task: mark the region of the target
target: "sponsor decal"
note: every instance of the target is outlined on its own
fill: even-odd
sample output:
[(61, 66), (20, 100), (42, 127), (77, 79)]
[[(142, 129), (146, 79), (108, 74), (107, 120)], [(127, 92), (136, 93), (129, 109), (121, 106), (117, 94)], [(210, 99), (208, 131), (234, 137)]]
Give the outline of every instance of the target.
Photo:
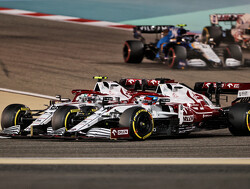
[(111, 134), (110, 138), (112, 139), (123, 138), (130, 138), (129, 131), (129, 127), (124, 127), (122, 128), (111, 128)]
[(239, 90), (238, 93), (238, 98), (250, 97), (250, 90)]
[(162, 31), (169, 28), (168, 26), (155, 26), (151, 25), (153, 26), (141, 26), (140, 25), (139, 30), (144, 31), (152, 32), (155, 31), (155, 32)]
[(170, 100), (169, 98), (168, 98), (163, 98), (165, 99), (160, 99), (160, 104), (164, 104), (171, 101)]
[(135, 80), (133, 79), (128, 79), (127, 82), (132, 85), (135, 84)]
[(209, 114), (211, 115), (208, 114), (203, 114), (203, 118), (210, 117), (213, 115)]
[(152, 84), (153, 86), (157, 86), (158, 85), (160, 81), (154, 80), (150, 80), (149, 79), (148, 84)]
[(230, 88), (234, 85), (231, 83), (229, 83), (227, 84), (228, 88)]
[(211, 83), (205, 83), (205, 86), (208, 88), (209, 87)]
[(128, 135), (128, 129), (124, 129), (122, 130), (118, 130), (118, 135)]
[(115, 136), (116, 136), (117, 132), (117, 130), (113, 130), (111, 133)]
[(126, 85), (134, 85), (138, 80), (141, 85), (142, 83), (141, 79), (126, 79)]
[(234, 88), (239, 88), (240, 85), (238, 84), (234, 84)]
[[(239, 89), (240, 87), (240, 83), (221, 83), (221, 88), (224, 89)], [(215, 83), (208, 82), (204, 82), (204, 88), (210, 88), (208, 87), (212, 84), (215, 89), (217, 87), (217, 83), (213, 82)]]
[(218, 15), (218, 20), (221, 21), (236, 21), (238, 17), (242, 16), (242, 14), (218, 14), (217, 17)]
[(186, 122), (193, 122), (194, 118), (194, 116), (192, 115), (188, 116), (183, 116), (183, 121)]

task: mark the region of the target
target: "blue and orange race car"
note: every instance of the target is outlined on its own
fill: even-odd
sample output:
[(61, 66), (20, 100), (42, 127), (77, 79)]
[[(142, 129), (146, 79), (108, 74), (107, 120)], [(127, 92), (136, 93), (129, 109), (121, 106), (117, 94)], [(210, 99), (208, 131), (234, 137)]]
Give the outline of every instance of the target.
[[(217, 67), (221, 68), (224, 67), (237, 68), (242, 65), (242, 53), (241, 49), (239, 45), (233, 44), (226, 46), (223, 50), (223, 57), (219, 57), (214, 50), (214, 42), (210, 41), (207, 45), (199, 41), (200, 36), (196, 34), (190, 32), (183, 27), (187, 25), (179, 25), (179, 28), (172, 25), (159, 25), (157, 26), (138, 26), (134, 27), (133, 32), (134, 38), (137, 40), (129, 40), (125, 42), (123, 49), (123, 55), (125, 63), (141, 63), (144, 57), (151, 60), (163, 63), (169, 68), (176, 68), (197, 67)], [(165, 30), (169, 30), (170, 39), (166, 43), (162, 43), (159, 47), (159, 42), (163, 36), (161, 36)], [(145, 34), (157, 34), (154, 42), (147, 43), (146, 38), (142, 36), (143, 32)]]

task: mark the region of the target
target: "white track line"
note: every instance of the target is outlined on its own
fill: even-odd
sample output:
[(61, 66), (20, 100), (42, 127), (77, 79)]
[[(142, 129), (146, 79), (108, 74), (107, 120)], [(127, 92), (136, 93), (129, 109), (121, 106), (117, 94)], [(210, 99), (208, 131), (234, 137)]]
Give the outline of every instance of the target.
[(0, 88), (0, 91), (13, 93), (18, 94), (32, 96), (36, 97), (49, 99), (54, 100), (58, 100), (56, 97), (52, 96), (45, 95), (34, 93), (27, 92), (14, 90), (10, 89)]
[(0, 139), (11, 139), (11, 137), (1, 136), (0, 135)]
[(131, 164), (142, 165), (250, 165), (250, 158), (0, 158), (0, 164), (26, 164), (35, 165), (39, 164), (48, 165), (56, 164), (65, 165), (72, 165), (76, 164), (81, 165), (127, 165)]

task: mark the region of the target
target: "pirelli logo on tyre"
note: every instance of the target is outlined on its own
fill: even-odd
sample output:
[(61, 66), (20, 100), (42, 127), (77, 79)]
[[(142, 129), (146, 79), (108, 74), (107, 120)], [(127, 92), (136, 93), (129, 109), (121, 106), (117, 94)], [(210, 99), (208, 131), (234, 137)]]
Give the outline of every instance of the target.
[[(146, 110), (144, 109), (139, 109), (141, 110), (137, 111), (134, 117), (132, 124), (133, 131), (137, 138), (143, 140), (147, 138), (152, 134), (154, 127), (154, 123), (152, 115)], [(143, 135), (141, 136), (139, 132), (138, 134), (138, 129), (136, 125), (137, 120), (138, 121), (137, 119), (141, 113), (147, 113), (150, 119), (149, 121), (151, 122), (152, 126), (152, 127), (149, 132), (145, 134), (147, 135)], [(141, 122), (141, 123), (143, 126), (144, 128), (145, 124), (146, 123)]]
[(250, 110), (249, 110), (246, 117), (246, 124), (249, 131), (250, 131)]

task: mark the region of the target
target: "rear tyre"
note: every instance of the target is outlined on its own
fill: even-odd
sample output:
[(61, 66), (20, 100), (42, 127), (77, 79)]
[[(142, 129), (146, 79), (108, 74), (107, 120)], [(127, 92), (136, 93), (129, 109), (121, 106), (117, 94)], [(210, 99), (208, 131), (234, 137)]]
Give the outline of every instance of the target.
[(124, 61), (127, 63), (141, 63), (143, 59), (144, 55), (144, 45), (141, 41), (131, 40), (130, 41), (126, 41), (123, 48), (123, 53)]
[(56, 111), (54, 114), (52, 118), (52, 122), (51, 122), (53, 130), (57, 130), (64, 127), (66, 131), (70, 129), (75, 126), (74, 118), (76, 117), (77, 112), (81, 111), (80, 110), (73, 106), (60, 106)]
[(229, 109), (228, 117), (229, 123), (230, 121), (229, 131), (235, 136), (250, 136), (250, 104), (248, 103), (238, 103), (234, 105)]
[(207, 26), (203, 28), (202, 33), (202, 42), (208, 44), (211, 42), (209, 40), (212, 38), (215, 43), (215, 46), (219, 46), (222, 40), (222, 31), (221, 27), (215, 26)]
[(225, 62), (226, 58), (233, 58), (237, 60), (242, 61), (242, 51), (240, 46), (236, 44), (231, 44), (233, 45), (229, 45), (224, 51), (224, 60)]
[(187, 57), (187, 52), (185, 47), (181, 46), (173, 46), (175, 47), (171, 47), (168, 49), (168, 53), (167, 58), (168, 56), (167, 67), (170, 68), (177, 68), (179, 64), (180, 60), (181, 61), (185, 62)]
[[(31, 122), (25, 122), (23, 121), (23, 117), (27, 115), (27, 111), (30, 109), (25, 106), (26, 105), (20, 104), (11, 104), (7, 106), (2, 113), (1, 122), (1, 124), (2, 130), (9, 127), (17, 125), (20, 125), (21, 129), (23, 129), (27, 127), (30, 123)], [(31, 117), (31, 116), (32, 115), (28, 116)]]
[(144, 108), (138, 107), (133, 107), (124, 111), (124, 112), (121, 116), (119, 122), (119, 126), (122, 127), (129, 127), (129, 133), (131, 137), (135, 140), (144, 140), (150, 136), (152, 134), (154, 126), (154, 122), (152, 117), (150, 113), (146, 110)]

